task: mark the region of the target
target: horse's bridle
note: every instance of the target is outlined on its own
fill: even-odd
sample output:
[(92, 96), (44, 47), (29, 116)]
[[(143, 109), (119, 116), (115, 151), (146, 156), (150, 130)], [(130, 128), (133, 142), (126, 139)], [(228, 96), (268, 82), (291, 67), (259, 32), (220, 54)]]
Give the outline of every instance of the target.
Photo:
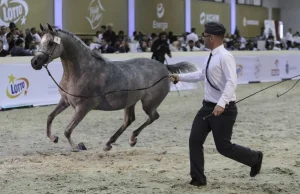
[(50, 60), (56, 48), (57, 44), (58, 43), (54, 42), (54, 46), (52, 52), (49, 54), (43, 51), (39, 50), (38, 51), (37, 53), (40, 53), (38, 52), (42, 53), (47, 56), (47, 62), (43, 65), (47, 70), (48, 72), (48, 68), (47, 67), (50, 62)]

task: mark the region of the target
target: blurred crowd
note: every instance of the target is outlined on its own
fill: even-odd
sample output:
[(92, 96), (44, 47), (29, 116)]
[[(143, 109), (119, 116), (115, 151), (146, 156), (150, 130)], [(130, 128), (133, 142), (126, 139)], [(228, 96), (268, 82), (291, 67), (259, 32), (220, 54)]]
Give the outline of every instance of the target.
[[(161, 41), (161, 37), (164, 33), (166, 36), (166, 43), (170, 52), (183, 52), (206, 51), (201, 34), (197, 32), (196, 28), (192, 28), (190, 32), (186, 32), (178, 36), (174, 35), (172, 31), (160, 33), (161, 34), (153, 33), (148, 34), (140, 31), (135, 31), (131, 36), (125, 35), (124, 31), (115, 32), (112, 24), (102, 26), (97, 30), (95, 35), (90, 39), (85, 40), (85, 42), (92, 50), (96, 50), (102, 53), (126, 53), (149, 52), (154, 52), (155, 48), (153, 46), (155, 41)], [(281, 40), (276, 40), (272, 34), (265, 35), (264, 28), (261, 28), (261, 32), (256, 37), (248, 38), (247, 39), (241, 35), (238, 29), (232, 34), (227, 34), (224, 39), (224, 46), (227, 50), (234, 51), (244, 51), (273, 50), (300, 50), (300, 32), (293, 33), (291, 28)], [(38, 51), (38, 47), (44, 32), (39, 31), (34, 27), (24, 30), (26, 31), (19, 30), (15, 23), (10, 23), (9, 26), (1, 26), (0, 35), (0, 57), (11, 56), (33, 56)]]
[[(135, 31), (131, 36), (124, 35), (124, 31), (114, 32), (112, 23), (105, 26), (101, 26), (92, 40), (87, 40), (86, 43), (92, 50), (98, 50), (103, 53), (112, 53), (145, 52), (153, 52), (152, 44), (155, 40), (159, 39), (160, 35), (155, 33), (147, 34), (140, 31), (139, 32)], [(300, 36), (299, 31), (293, 34), (291, 28), (281, 40), (275, 39), (274, 35), (265, 33), (264, 27), (262, 27), (260, 33), (256, 37), (246, 38), (241, 35), (238, 29), (232, 34), (226, 34), (224, 41), (224, 46), (227, 50), (234, 51), (248, 51), (271, 50), (300, 50)], [(167, 42), (168, 42), (170, 51), (175, 52), (206, 51), (201, 33), (197, 33), (196, 28), (192, 28), (190, 32), (186, 32), (179, 36), (174, 35), (172, 31), (167, 32)]]

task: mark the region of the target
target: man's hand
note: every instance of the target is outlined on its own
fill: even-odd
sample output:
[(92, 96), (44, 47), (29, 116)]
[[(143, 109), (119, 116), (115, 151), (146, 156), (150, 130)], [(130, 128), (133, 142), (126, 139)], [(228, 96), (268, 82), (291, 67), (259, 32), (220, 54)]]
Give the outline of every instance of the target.
[(172, 74), (170, 75), (169, 76), (171, 81), (175, 84), (179, 82), (179, 76), (176, 74)]
[(218, 116), (223, 113), (225, 109), (222, 107), (218, 105), (216, 105), (213, 112), (214, 116)]

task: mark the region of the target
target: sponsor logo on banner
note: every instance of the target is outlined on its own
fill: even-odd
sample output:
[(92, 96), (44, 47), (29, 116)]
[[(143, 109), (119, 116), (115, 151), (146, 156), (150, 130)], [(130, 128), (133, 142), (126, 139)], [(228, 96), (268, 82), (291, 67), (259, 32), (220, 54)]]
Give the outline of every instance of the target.
[(204, 12), (203, 11), (200, 15), (200, 24), (202, 25), (206, 23), (204, 22), (219, 22), (220, 20), (220, 15), (214, 14), (208, 14)]
[(243, 74), (243, 66), (240, 64), (238, 64), (236, 69), (237, 77), (241, 77)]
[(9, 77), (8, 75), (9, 81), (8, 85), (9, 84), (6, 89), (6, 96), (11, 99), (14, 99), (22, 95), (27, 95), (29, 86), (29, 82), (28, 79), (24, 78), (18, 78), (18, 79), (11, 74)]
[(20, 21), (21, 21), (21, 25), (24, 25), (26, 21), (26, 18), (28, 14), (29, 10), (28, 4), (23, 0), (0, 0), (0, 26), (2, 25), (9, 26), (10, 21), (11, 22), (16, 23)]
[[(157, 22), (155, 19), (153, 22), (153, 28), (156, 29), (160, 29), (164, 30), (168, 28), (168, 23), (166, 22)], [(156, 8), (157, 16), (159, 19), (163, 18), (165, 11), (165, 9), (163, 3), (159, 3)]]
[(89, 16), (85, 18), (88, 20), (88, 21), (90, 25), (93, 30), (99, 27), (103, 18), (103, 13), (101, 12), (105, 11), (100, 1), (101, 0), (92, 0), (90, 3), (88, 8), (89, 12)]
[(259, 21), (257, 20), (247, 20), (247, 19), (245, 16), (243, 19), (243, 26), (246, 27), (248, 25), (252, 25), (259, 26)]
[(289, 61), (286, 61), (285, 66), (285, 70), (286, 74), (289, 74), (291, 70), (297, 70), (297, 67), (295, 66), (289, 66), (291, 65), (287, 62)]
[(271, 75), (274, 76), (279, 76), (280, 75), (280, 71), (278, 67), (279, 63), (279, 61), (280, 60), (276, 59), (274, 65), (275, 63), (276, 68), (272, 69), (271, 70)]
[(254, 72), (255, 78), (258, 78), (259, 76), (262, 65), (260, 63), (259, 59), (257, 59), (257, 64), (255, 66)]
[(158, 18), (162, 18), (164, 15), (164, 10), (165, 12), (164, 7), (162, 3), (159, 3), (157, 6), (157, 16)]

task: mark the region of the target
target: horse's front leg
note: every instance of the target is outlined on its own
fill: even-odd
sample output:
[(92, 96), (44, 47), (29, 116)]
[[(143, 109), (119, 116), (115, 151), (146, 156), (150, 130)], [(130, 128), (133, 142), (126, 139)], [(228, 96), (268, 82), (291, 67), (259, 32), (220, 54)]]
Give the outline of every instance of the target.
[(86, 148), (84, 144), (83, 143), (79, 143), (78, 145), (75, 144), (71, 138), (71, 135), (73, 130), (82, 120), (87, 114), (90, 110), (89, 108), (82, 106), (75, 108), (75, 112), (73, 116), (71, 121), (65, 130), (65, 133), (64, 133), (69, 142), (72, 151), (86, 150)]
[(54, 111), (50, 113), (49, 117), (48, 115), (47, 124), (47, 129), (46, 134), (47, 132), (47, 137), (50, 138), (51, 141), (55, 143), (59, 142), (58, 141), (58, 137), (57, 136), (53, 136), (51, 132), (51, 129), (52, 123), (55, 117), (63, 111), (68, 107), (69, 107), (69, 103), (67, 103), (62, 99), (64, 98), (61, 98)]

